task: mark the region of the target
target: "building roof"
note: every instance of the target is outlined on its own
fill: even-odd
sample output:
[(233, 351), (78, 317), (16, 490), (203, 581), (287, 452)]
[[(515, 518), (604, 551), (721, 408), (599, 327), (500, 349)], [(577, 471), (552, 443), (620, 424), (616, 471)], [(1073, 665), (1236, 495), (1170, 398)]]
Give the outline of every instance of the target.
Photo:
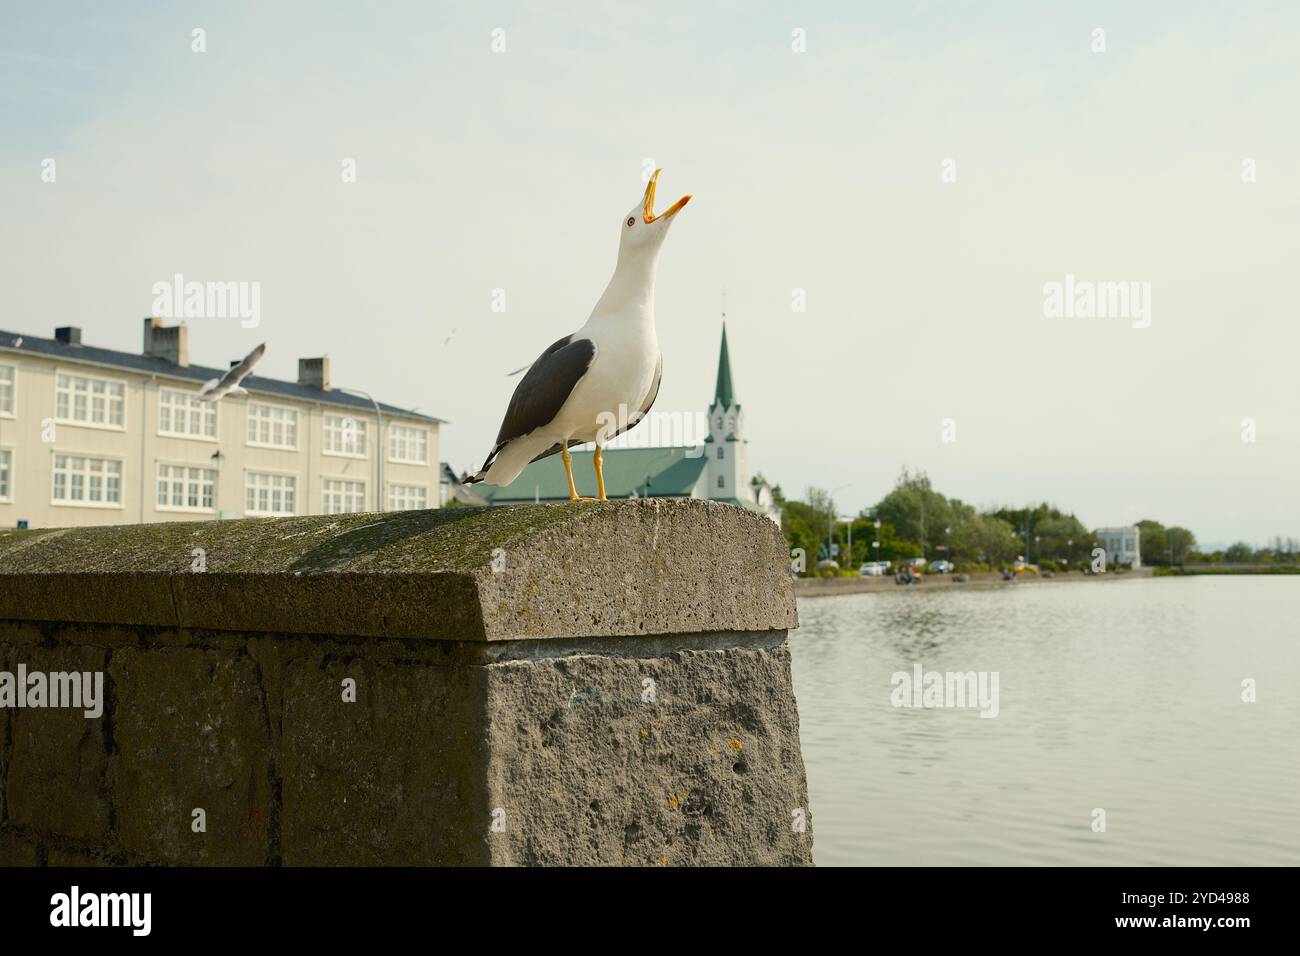
[(763, 506), (753, 501), (732, 497), (716, 498), (714, 500), (733, 505), (765, 516), (769, 513)]
[[(706, 460), (699, 448), (657, 447), (642, 449), (606, 449), (603, 453), (603, 469), (607, 498), (627, 498), (634, 492), (640, 497), (686, 497), (692, 494), (706, 465)], [(485, 483), (475, 486), (492, 504), (568, 499), (569, 493), (561, 457), (557, 454), (527, 466), (509, 486), (497, 486)], [(574, 476), (580, 496), (595, 496), (595, 480), (592, 450), (572, 452)]]
[(717, 379), (715, 389), (715, 403), (724, 408), (731, 408), (734, 404), (734, 388), (725, 325), (725, 321), (723, 325)]
[(446, 483), (452, 499), (462, 504), (473, 506), (484, 506), (488, 504), (488, 500), (476, 490), (476, 486), (464, 485), (448, 462), (442, 461), (440, 465), (440, 483)]
[[(0, 352), (38, 354), (62, 361), (93, 364), (103, 367), (193, 382), (200, 384), (224, 374), (228, 370), (191, 365), (183, 367), (161, 358), (85, 345), (73, 345), (31, 335), (0, 330)], [(242, 381), (242, 388), (264, 395), (373, 411), (373, 405), (368, 399), (335, 389), (326, 390), (291, 382), (253, 375)], [(445, 423), (442, 419), (378, 402), (384, 414), (438, 424)], [(13, 345), (20, 339), (21, 346)]]

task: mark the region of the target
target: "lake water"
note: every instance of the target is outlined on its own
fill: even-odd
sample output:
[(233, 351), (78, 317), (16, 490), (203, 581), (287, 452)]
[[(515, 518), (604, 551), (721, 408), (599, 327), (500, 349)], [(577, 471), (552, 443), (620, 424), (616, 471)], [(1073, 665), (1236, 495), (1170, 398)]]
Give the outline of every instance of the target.
[[(1300, 864), (1300, 577), (1191, 577), (1027, 584), (989, 590), (901, 588), (897, 591), (802, 599), (791, 645), (817, 865), (955, 865)], [(919, 664), (928, 672), (998, 672), (998, 716), (981, 719), (978, 709), (893, 707), (891, 676)], [(1256, 681), (1256, 703), (1241, 701), (1245, 678)], [(1094, 809), (1104, 810), (1106, 833), (1093, 831)]]

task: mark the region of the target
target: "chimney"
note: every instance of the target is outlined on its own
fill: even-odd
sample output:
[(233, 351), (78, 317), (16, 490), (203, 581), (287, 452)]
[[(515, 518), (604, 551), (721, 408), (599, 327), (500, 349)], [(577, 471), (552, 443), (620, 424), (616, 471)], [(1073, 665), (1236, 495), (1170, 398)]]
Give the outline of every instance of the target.
[(157, 357), (180, 367), (188, 367), (188, 329), (184, 323), (174, 326), (165, 326), (162, 319), (154, 317), (145, 317), (144, 322), (142, 354), (147, 357)]
[(64, 345), (77, 347), (81, 345), (81, 331), (80, 327), (66, 326), (56, 328), (55, 333), (55, 337), (57, 342)]
[(330, 379), (330, 365), (328, 355), (317, 358), (300, 358), (298, 364), (298, 384), (327, 391), (331, 390)]

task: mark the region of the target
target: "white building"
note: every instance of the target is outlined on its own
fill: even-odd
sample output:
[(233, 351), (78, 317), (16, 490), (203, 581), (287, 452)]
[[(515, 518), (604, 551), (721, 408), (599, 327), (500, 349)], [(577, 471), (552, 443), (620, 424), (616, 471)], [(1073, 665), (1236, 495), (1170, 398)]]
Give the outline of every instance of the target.
[(1141, 567), (1140, 554), (1140, 530), (1137, 526), (1098, 528), (1095, 533), (1106, 553), (1106, 560), (1109, 565), (1131, 564), (1133, 568)]
[(328, 358), (300, 359), (296, 383), (250, 375), (243, 383), (249, 395), (206, 404), (196, 399), (201, 385), (225, 371), (189, 365), (186, 325), (166, 327), (158, 318), (145, 318), (142, 355), (86, 346), (77, 327), (58, 328), (53, 339), (0, 331), (0, 527), (59, 527), (238, 517), (438, 508), (439, 504), (439, 419), (383, 404), (331, 387)]

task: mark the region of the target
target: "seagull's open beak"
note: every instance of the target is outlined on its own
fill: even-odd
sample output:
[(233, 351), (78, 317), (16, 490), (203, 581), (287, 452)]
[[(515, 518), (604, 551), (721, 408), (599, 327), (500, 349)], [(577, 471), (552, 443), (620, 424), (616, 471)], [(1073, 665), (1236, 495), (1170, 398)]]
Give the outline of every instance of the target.
[(663, 170), (657, 168), (647, 184), (644, 201), (644, 222), (648, 225), (657, 219), (671, 217), (687, 204), (692, 197), (688, 194), (680, 199), (659, 216), (653, 212), (657, 180)]

